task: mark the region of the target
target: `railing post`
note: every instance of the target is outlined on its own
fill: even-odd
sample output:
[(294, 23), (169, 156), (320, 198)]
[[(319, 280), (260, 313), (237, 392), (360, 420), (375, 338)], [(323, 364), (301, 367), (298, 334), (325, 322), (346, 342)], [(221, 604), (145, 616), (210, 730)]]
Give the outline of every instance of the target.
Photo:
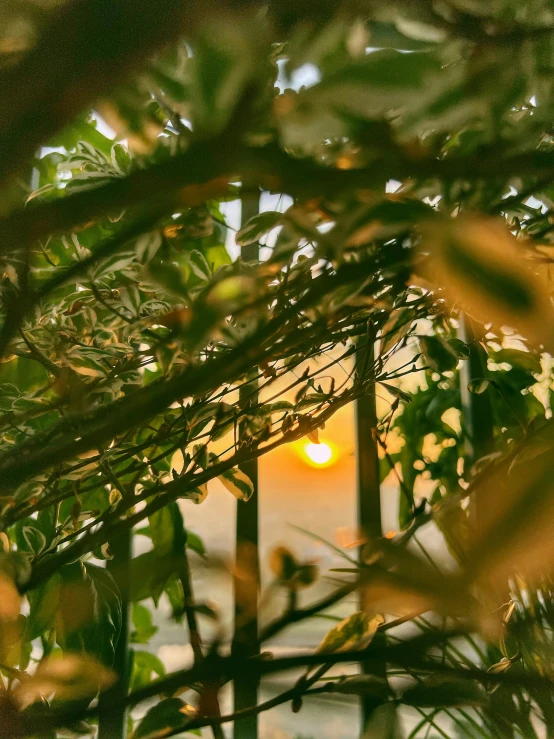
[(112, 575), (121, 595), (122, 618), (120, 635), (116, 645), (113, 668), (118, 677), (114, 685), (101, 695), (99, 701), (98, 724), (98, 739), (125, 739), (127, 732), (127, 713), (125, 704), (129, 683), (129, 656), (130, 564), (132, 556), (132, 533), (129, 529), (119, 535), (110, 542), (110, 548), (113, 558), (107, 562), (107, 569)]
[[(258, 465), (257, 460), (252, 460), (241, 465), (241, 469), (252, 481), (254, 488), (253, 496), (245, 503), (238, 502), (236, 518), (236, 569), (234, 583), (235, 611), (235, 630), (232, 648), (234, 654), (241, 657), (257, 654), (259, 650), (258, 641), (258, 603), (260, 583), (260, 577), (258, 553)], [(233, 683), (235, 711), (255, 705), (258, 701), (259, 678), (255, 675), (244, 673)], [(258, 716), (253, 715), (234, 722), (233, 739), (258, 739)], [(242, 225), (259, 212), (259, 195), (243, 196), (241, 221)], [(244, 261), (257, 260), (259, 252), (257, 243), (241, 247), (241, 256)], [(240, 390), (241, 400), (248, 396), (254, 404), (257, 398), (255, 393), (257, 380), (253, 380)], [(243, 429), (239, 428), (239, 438)]]
[[(377, 442), (375, 437), (377, 425), (375, 382), (368, 385), (366, 394), (356, 401), (355, 408), (356, 456), (357, 500), (357, 516), (361, 540), (376, 540), (382, 536), (379, 460)], [(362, 344), (356, 354), (356, 363), (361, 372), (372, 365), (374, 360), (374, 345)], [(370, 697), (364, 696), (361, 699), (361, 712), (362, 736), (364, 729), (377, 705)], [(386, 677), (386, 663), (376, 669), (374, 664), (370, 667), (362, 662), (361, 668), (364, 673)], [(372, 603), (368, 602), (366, 590), (362, 587), (359, 595), (360, 609), (370, 611)], [(373, 642), (385, 639), (384, 633), (376, 633)]]

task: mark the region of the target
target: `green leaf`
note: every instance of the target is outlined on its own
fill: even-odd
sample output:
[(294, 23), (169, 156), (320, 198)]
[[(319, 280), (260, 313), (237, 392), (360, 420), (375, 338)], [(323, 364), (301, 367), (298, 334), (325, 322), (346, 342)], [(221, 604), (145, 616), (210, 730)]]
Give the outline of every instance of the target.
[(107, 373), (107, 362), (108, 356), (106, 352), (102, 350), (87, 346), (74, 346), (65, 353), (65, 362), (72, 369), (79, 374), (90, 377), (104, 377)]
[(300, 99), (318, 106), (326, 105), (332, 109), (346, 112), (363, 118), (372, 119), (388, 113), (392, 110), (404, 108), (412, 102), (417, 101), (423, 91), (440, 72), (440, 63), (432, 54), (420, 53), (404, 54), (394, 50), (383, 50), (363, 56), (360, 60), (346, 65), (325, 77), (322, 81), (302, 94)]
[(163, 677), (165, 674), (165, 668), (159, 657), (149, 652), (132, 650), (132, 671), (130, 685), (131, 689), (135, 690), (148, 684), (152, 681), (152, 676)]
[(468, 359), (470, 354), (470, 349), (468, 345), (464, 342), (457, 338), (453, 338), (446, 341), (449, 345), (454, 351), (459, 359)]
[(534, 374), (541, 374), (542, 368), (540, 355), (532, 352), (527, 352), (511, 348), (504, 348), (493, 354), (494, 360), (499, 363), (505, 362), (509, 364), (513, 367), (519, 367)]
[[(404, 530), (411, 522), (414, 515), (414, 500), (413, 489), (404, 484), (404, 489), (400, 491), (399, 502), (399, 508), (398, 515), (399, 529)], [(404, 482), (405, 484), (406, 477), (404, 474)]]
[(456, 368), (458, 361), (458, 355), (454, 347), (448, 342), (438, 336), (418, 336), (420, 347), (427, 365), (433, 370), (440, 373), (453, 370)]
[(388, 319), (382, 327), (380, 333), (381, 337), (380, 350), (381, 355), (386, 354), (393, 346), (404, 338), (409, 332), (413, 324), (413, 313), (410, 308), (405, 307), (394, 311), (392, 311)]
[(260, 55), (262, 47), (259, 42), (264, 30), (260, 28), (255, 16), (251, 15), (246, 19), (227, 14), (224, 23), (205, 23), (200, 25), (195, 34), (194, 53), (190, 66), (191, 79), (190, 90), (194, 129), (200, 131), (218, 132), (225, 126), (248, 83), (263, 71), (263, 59)]
[(237, 233), (235, 239), (237, 245), (242, 246), (257, 242), (260, 238), (268, 233), (274, 228), (283, 224), (283, 214), (277, 211), (265, 211), (252, 217)]
[(452, 678), (437, 675), (425, 680), (403, 692), (400, 701), (406, 705), (424, 708), (440, 708), (469, 706), (478, 707), (487, 702), (487, 696), (478, 684), (469, 680)]
[(170, 292), (180, 297), (184, 297), (188, 299), (189, 295), (188, 290), (185, 283), (184, 274), (180, 268), (173, 264), (162, 263), (154, 260), (149, 263), (148, 270), (153, 279)]
[(57, 641), (65, 652), (85, 652), (96, 657), (109, 667), (113, 664), (115, 649), (121, 629), (121, 595), (110, 573), (105, 569), (88, 563), (84, 567), (79, 562), (60, 568), (59, 607), (57, 617)]
[(94, 147), (105, 154), (109, 154), (111, 150), (113, 143), (111, 139), (105, 136), (97, 130), (95, 121), (89, 121), (84, 116), (78, 119), (65, 128), (47, 143), (52, 147), (63, 147), (68, 150), (73, 149), (82, 141), (87, 141)]
[(155, 231), (144, 234), (137, 239), (135, 245), (136, 254), (139, 260), (143, 264), (148, 264), (155, 256), (162, 243), (162, 238), (159, 231)]
[(199, 250), (193, 250), (187, 254), (187, 260), (193, 273), (202, 281), (206, 282), (210, 279), (211, 275), (210, 267), (204, 255)]
[(133, 603), (132, 608), (132, 619), (133, 629), (130, 636), (130, 640), (134, 643), (145, 644), (149, 642), (151, 638), (159, 630), (153, 624), (151, 611), (145, 606), (139, 603)]
[(39, 529), (32, 526), (23, 526), (22, 533), (28, 545), (28, 551), (31, 551), (34, 555), (38, 555), (46, 548), (47, 544), (46, 537)]
[(149, 516), (149, 534), (152, 540), (156, 553), (160, 556), (172, 552), (175, 538), (174, 524), (173, 515), (168, 505)]
[(173, 730), (177, 729), (186, 725), (187, 719), (193, 719), (195, 712), (191, 706), (182, 699), (174, 697), (163, 700), (150, 709), (134, 731), (131, 739), (161, 739)]
[(364, 696), (371, 696), (380, 699), (383, 703), (390, 698), (392, 692), (387, 680), (381, 676), (366, 674), (361, 674), (338, 681), (333, 685), (332, 692), (337, 692), (343, 694), (348, 694)]
[(362, 649), (368, 646), (378, 628), (384, 621), (383, 617), (379, 615), (372, 618), (365, 612), (359, 611), (352, 614), (334, 627), (324, 638), (317, 650), (319, 652), (339, 652), (346, 651), (350, 649)]
[(44, 634), (51, 629), (55, 627), (56, 614), (58, 609), (59, 599), (60, 575), (56, 573), (47, 580), (28, 592), (28, 597), (30, 609), (26, 624), (26, 638), (32, 640)]
[(210, 273), (215, 274), (217, 270), (226, 265), (231, 264), (231, 258), (225, 246), (221, 244), (221, 245), (212, 246), (204, 248), (204, 253), (206, 261), (209, 265)]
[(252, 495), (254, 491), (254, 485), (248, 476), (237, 467), (236, 467), (221, 474), (218, 478), (227, 489), (239, 500), (247, 501)]
[(468, 384), (468, 390), (473, 393), (477, 394), (481, 394), (485, 392), (488, 388), (491, 383), (489, 379), (485, 378), (473, 378)]
[(410, 403), (412, 399), (411, 395), (397, 386), (379, 380), (379, 384), (383, 386), (390, 394), (406, 403)]
[(113, 664), (117, 642), (121, 631), (122, 621), (122, 605), (121, 594), (112, 576), (106, 568), (87, 563), (85, 567), (86, 573), (90, 577), (95, 594), (94, 644), (92, 650), (87, 644), (87, 650), (98, 657), (105, 664), (109, 666)]
[(365, 727), (365, 736), (368, 739), (404, 739), (404, 733), (401, 726), (401, 720), (397, 706), (395, 701), (389, 701), (378, 706), (372, 713)]
[(120, 175), (123, 176), (129, 174), (132, 164), (132, 158), (127, 148), (120, 143), (116, 143), (112, 148), (111, 153), (111, 158), (114, 168), (118, 170)]
[(270, 413), (279, 412), (289, 412), (293, 410), (295, 406), (291, 402), (282, 400), (270, 404)]
[(186, 543), (187, 548), (193, 551), (200, 556), (205, 557), (206, 553), (205, 545), (203, 541), (198, 534), (187, 530)]
[(104, 260), (101, 260), (91, 273), (91, 279), (95, 281), (108, 275), (112, 274), (116, 274), (131, 264), (136, 258), (136, 254), (135, 249), (131, 251), (119, 251)]
[(159, 556), (156, 551), (152, 550), (136, 557), (131, 562), (131, 601), (136, 602), (152, 597), (156, 604), (169, 580), (178, 573), (182, 563), (182, 557), (177, 556), (172, 552)]

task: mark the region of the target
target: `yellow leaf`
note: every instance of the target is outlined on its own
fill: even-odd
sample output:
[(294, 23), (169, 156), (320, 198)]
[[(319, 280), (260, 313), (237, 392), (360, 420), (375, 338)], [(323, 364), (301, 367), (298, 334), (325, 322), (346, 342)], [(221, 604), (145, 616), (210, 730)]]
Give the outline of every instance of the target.
[(32, 677), (21, 682), (15, 693), (16, 700), (23, 706), (27, 706), (35, 701), (54, 694), (58, 700), (76, 700), (88, 697), (93, 697), (97, 692), (110, 686), (115, 681), (115, 674), (90, 655), (67, 654), (63, 657), (50, 657), (42, 661)]
[(208, 486), (206, 482), (196, 488), (190, 493), (190, 497), (195, 504), (199, 504), (203, 502), (207, 498), (208, 492)]
[(471, 550), (468, 556), (468, 569), (470, 576), (490, 591), (497, 587), (503, 593), (506, 589), (506, 583), (515, 574), (523, 576), (528, 583), (536, 582), (544, 573), (553, 573), (554, 543), (552, 529), (554, 522), (554, 461), (549, 450), (533, 458), (532, 464), (525, 460), (511, 465), (511, 459), (482, 474), (474, 490), (475, 507), (479, 512), (473, 533)]
[(254, 485), (248, 476), (237, 467), (236, 467), (222, 473), (218, 478), (226, 488), (230, 492), (239, 500), (247, 501), (250, 498), (254, 491)]
[(21, 603), (21, 597), (12, 579), (4, 573), (0, 573), (0, 622), (5, 622), (14, 621), (19, 616)]
[(363, 611), (357, 611), (346, 618), (329, 631), (319, 646), (317, 652), (341, 652), (356, 649), (362, 649), (368, 646), (379, 627), (384, 623), (384, 619), (382, 615), (377, 615), (372, 618)]
[(516, 329), (533, 344), (542, 344), (548, 349), (554, 349), (554, 310), (546, 283), (525, 257), (525, 248), (510, 232), (501, 221), (494, 218), (465, 215), (452, 220), (434, 221), (425, 227), (422, 234), (420, 273), (437, 288), (443, 288), (451, 302), (458, 304), (468, 313), (484, 324), (491, 323), (497, 327), (505, 325)]

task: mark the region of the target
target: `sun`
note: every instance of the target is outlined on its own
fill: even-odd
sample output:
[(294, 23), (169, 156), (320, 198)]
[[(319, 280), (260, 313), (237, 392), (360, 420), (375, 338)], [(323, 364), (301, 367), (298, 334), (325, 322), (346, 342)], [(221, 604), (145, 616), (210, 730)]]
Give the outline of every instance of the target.
[(315, 467), (326, 467), (333, 463), (334, 459), (334, 454), (333, 450), (329, 444), (325, 442), (321, 442), (317, 444), (311, 442), (304, 445), (304, 452), (307, 459), (308, 463)]

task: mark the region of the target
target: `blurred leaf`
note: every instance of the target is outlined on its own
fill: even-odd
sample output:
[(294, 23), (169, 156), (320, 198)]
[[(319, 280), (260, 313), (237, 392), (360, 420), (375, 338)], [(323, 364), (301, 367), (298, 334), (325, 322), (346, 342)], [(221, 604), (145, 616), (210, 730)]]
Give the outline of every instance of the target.
[(184, 275), (182, 270), (174, 264), (165, 264), (154, 260), (149, 262), (148, 269), (150, 276), (171, 293), (181, 297), (188, 298), (189, 297)]
[(203, 540), (197, 534), (187, 530), (186, 545), (188, 549), (190, 549), (200, 556), (205, 557), (206, 555), (206, 549)]
[(392, 693), (391, 689), (386, 679), (377, 675), (361, 674), (339, 680), (332, 687), (332, 692), (337, 692), (342, 694), (346, 694), (375, 697), (384, 702), (390, 698)]
[(264, 32), (255, 15), (250, 15), (247, 23), (233, 15), (226, 14), (216, 25), (205, 21), (195, 33), (194, 54), (191, 60), (191, 81), (190, 92), (193, 105), (194, 124), (199, 130), (214, 133), (221, 131), (228, 121), (246, 88), (259, 74), (262, 60), (259, 55)]
[(514, 571), (527, 578), (530, 584), (551, 570), (550, 563), (554, 554), (554, 545), (551, 534), (551, 527), (554, 520), (554, 490), (553, 463), (551, 455), (547, 452), (533, 458), (533, 464), (522, 462), (510, 464), (510, 459), (485, 469), (476, 482), (475, 497), (479, 512), (479, 516), (468, 563), (469, 573), (491, 590), (495, 588), (501, 588)]
[(287, 548), (283, 546), (279, 546), (271, 550), (269, 557), (269, 565), (273, 573), (280, 581), (285, 582), (292, 580), (297, 571), (299, 565), (293, 553)]
[(326, 105), (335, 110), (344, 111), (371, 119), (377, 118), (394, 110), (403, 108), (419, 97), (427, 84), (440, 72), (440, 64), (432, 54), (420, 53), (405, 54), (392, 50), (382, 50), (367, 55), (329, 74), (317, 85), (304, 92), (300, 99), (312, 105)]
[(6, 623), (17, 619), (20, 613), (21, 601), (21, 597), (15, 584), (11, 577), (6, 572), (0, 572), (0, 622)]
[(29, 592), (28, 597), (30, 608), (29, 616), (27, 620), (26, 633), (27, 637), (31, 640), (36, 638), (44, 634), (49, 630), (55, 627), (55, 623), (59, 600), (60, 577), (57, 572), (43, 583)]
[(88, 563), (84, 568), (78, 561), (77, 563), (60, 568), (59, 604), (56, 620), (57, 641), (65, 652), (85, 652), (96, 657), (109, 667), (113, 664), (115, 649), (121, 628), (121, 596), (113, 579), (106, 569)]
[(483, 705), (487, 699), (486, 695), (480, 686), (475, 682), (465, 679), (457, 679), (436, 675), (421, 682), (403, 692), (401, 696), (401, 702), (406, 705), (424, 708), (456, 707), (471, 706), (477, 707)]
[(452, 555), (458, 562), (463, 564), (471, 543), (472, 535), (467, 513), (462, 507), (459, 501), (452, 497), (446, 499), (435, 507), (435, 514), (434, 519), (438, 527), (442, 533), (449, 550)]
[(403, 739), (403, 734), (400, 723), (399, 714), (395, 702), (391, 701), (377, 707), (372, 713), (364, 729), (363, 735), (363, 739)]
[(547, 285), (525, 260), (524, 245), (516, 240), (504, 225), (496, 219), (473, 216), (463, 216), (447, 222), (428, 224), (423, 233), (422, 250), (431, 254), (421, 265), (425, 273), (436, 286), (444, 286), (450, 299), (459, 304), (471, 315), (483, 323), (491, 322), (497, 327), (505, 325), (519, 329), (531, 342), (544, 344), (547, 349), (553, 347), (554, 308), (551, 303)]
[(85, 698), (93, 698), (99, 690), (104, 690), (112, 684), (115, 678), (114, 673), (89, 655), (66, 654), (62, 657), (50, 657), (40, 662), (33, 676), (20, 683), (16, 692), (18, 698), (24, 705), (43, 698), (43, 696), (53, 693), (58, 701), (74, 701)]
[(244, 246), (259, 241), (261, 237), (265, 235), (274, 228), (282, 224), (283, 220), (283, 214), (277, 211), (265, 211), (252, 217), (236, 234), (235, 241), (237, 245)]

